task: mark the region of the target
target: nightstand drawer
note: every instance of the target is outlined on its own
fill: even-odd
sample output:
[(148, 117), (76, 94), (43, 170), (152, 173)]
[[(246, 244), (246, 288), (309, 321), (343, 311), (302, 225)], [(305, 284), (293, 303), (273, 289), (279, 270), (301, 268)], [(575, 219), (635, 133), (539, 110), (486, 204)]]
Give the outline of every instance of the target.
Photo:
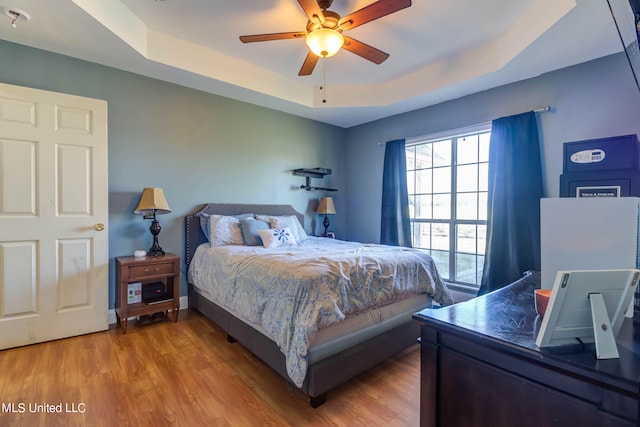
[(129, 279), (131, 280), (144, 279), (145, 277), (149, 277), (166, 274), (174, 274), (174, 262), (169, 262), (167, 263), (162, 263), (150, 265), (134, 266), (129, 266)]

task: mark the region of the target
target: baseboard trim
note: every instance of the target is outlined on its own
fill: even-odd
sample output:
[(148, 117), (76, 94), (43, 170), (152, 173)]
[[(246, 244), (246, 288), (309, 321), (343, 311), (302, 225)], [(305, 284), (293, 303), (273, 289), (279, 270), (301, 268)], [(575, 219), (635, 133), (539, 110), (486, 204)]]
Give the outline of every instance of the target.
[[(110, 309), (108, 312), (108, 321), (109, 325), (116, 324), (117, 320), (115, 312), (115, 309)], [(188, 308), (188, 296), (181, 296), (180, 299), (180, 310), (183, 310)]]

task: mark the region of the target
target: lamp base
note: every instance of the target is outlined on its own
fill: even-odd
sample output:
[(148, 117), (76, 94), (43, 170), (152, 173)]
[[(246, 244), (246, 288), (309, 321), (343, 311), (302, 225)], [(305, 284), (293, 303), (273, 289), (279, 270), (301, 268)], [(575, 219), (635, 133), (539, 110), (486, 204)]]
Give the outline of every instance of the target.
[(328, 229), (330, 225), (330, 221), (327, 215), (326, 214), (323, 223), (324, 229), (324, 233), (322, 237), (327, 237), (328, 233)]
[(161, 227), (156, 219), (155, 214), (151, 225), (150, 230), (153, 236), (153, 243), (152, 247), (148, 250), (148, 256), (160, 256), (165, 255), (165, 253), (158, 243), (158, 235), (161, 231)]
[(157, 246), (158, 247), (153, 246), (153, 247), (149, 249), (147, 256), (161, 256), (165, 255), (165, 253), (161, 247)]

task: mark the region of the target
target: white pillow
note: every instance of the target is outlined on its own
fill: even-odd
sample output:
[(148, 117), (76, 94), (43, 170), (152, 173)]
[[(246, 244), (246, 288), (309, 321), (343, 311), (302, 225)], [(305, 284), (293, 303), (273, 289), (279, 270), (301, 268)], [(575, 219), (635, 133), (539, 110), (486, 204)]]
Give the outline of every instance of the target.
[(289, 228), (285, 228), (283, 229), (276, 229), (258, 230), (258, 233), (262, 241), (265, 248), (270, 248), (283, 246), (287, 246), (298, 245), (293, 234)]
[(280, 229), (289, 228), (297, 242), (300, 242), (308, 238), (308, 236), (305, 231), (297, 217), (293, 215), (273, 216), (261, 215), (255, 215), (256, 219), (268, 222), (272, 229)]
[(209, 215), (209, 241), (211, 247), (227, 245), (243, 245), (244, 243), (240, 226), (240, 222), (238, 218), (230, 216), (218, 215)]

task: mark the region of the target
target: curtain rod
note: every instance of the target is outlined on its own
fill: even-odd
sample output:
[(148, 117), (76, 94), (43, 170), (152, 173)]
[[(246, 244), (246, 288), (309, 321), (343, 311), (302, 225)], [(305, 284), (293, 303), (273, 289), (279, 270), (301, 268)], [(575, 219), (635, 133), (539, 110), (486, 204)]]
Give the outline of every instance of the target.
[[(482, 124), (471, 126), (464, 128), (456, 130), (441, 132), (437, 134), (428, 136), (431, 137), (435, 137), (435, 135), (455, 133), (465, 133), (462, 131), (466, 131), (472, 129), (479, 128), (485, 125), (490, 125), (491, 122), (487, 122), (486, 124)], [(551, 111), (551, 105), (545, 105), (547, 106), (536, 108), (532, 110), (529, 110), (535, 113), (542, 113)], [(423, 136), (416, 137), (404, 138), (407, 140), (412, 140), (412, 139), (416, 140), (426, 138)], [(376, 144), (379, 146), (385, 146), (387, 141), (380, 141)]]
[(547, 105), (547, 106), (539, 108), (532, 110), (534, 113), (549, 112), (551, 110), (551, 106), (549, 105)]

